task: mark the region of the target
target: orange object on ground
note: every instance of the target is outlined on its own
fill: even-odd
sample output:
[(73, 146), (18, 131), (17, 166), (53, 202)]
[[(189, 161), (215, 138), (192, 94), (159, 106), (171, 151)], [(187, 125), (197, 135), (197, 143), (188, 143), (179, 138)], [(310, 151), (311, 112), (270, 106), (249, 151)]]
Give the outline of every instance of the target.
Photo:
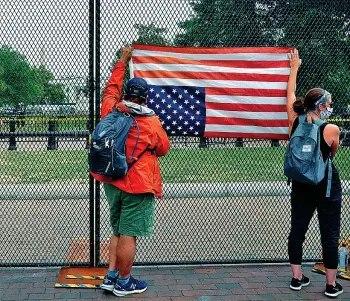
[(57, 282), (55, 285), (56, 288), (91, 288), (96, 289), (102, 284), (102, 280), (88, 279), (67, 279), (67, 275), (86, 276), (99, 276), (107, 274), (107, 267), (100, 267), (96, 268), (88, 267), (62, 267), (58, 277)]

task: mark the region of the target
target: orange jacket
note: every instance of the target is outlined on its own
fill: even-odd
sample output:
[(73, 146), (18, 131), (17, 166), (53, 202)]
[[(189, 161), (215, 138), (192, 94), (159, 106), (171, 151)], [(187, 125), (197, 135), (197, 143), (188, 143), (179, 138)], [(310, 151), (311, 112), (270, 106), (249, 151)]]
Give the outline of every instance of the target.
[[(111, 184), (126, 192), (134, 194), (141, 193), (150, 193), (154, 194), (160, 198), (162, 197), (162, 182), (158, 160), (158, 157), (163, 156), (168, 152), (170, 145), (167, 135), (162, 126), (157, 115), (149, 116), (140, 116), (136, 115), (135, 118), (138, 124), (140, 132), (138, 141), (134, 156), (137, 157), (147, 148), (155, 152), (146, 151), (141, 157), (128, 171), (125, 177), (115, 180), (111, 180), (107, 177), (92, 173), (95, 179), (102, 182)], [(122, 87), (126, 65), (122, 62), (118, 62), (115, 66), (111, 76), (107, 83), (102, 101), (101, 114), (101, 120), (109, 113), (113, 111), (114, 107), (121, 107), (125, 111), (129, 110), (120, 102)], [(129, 158), (136, 144), (137, 132), (137, 127), (131, 127), (126, 143), (126, 154), (128, 163), (133, 162)]]

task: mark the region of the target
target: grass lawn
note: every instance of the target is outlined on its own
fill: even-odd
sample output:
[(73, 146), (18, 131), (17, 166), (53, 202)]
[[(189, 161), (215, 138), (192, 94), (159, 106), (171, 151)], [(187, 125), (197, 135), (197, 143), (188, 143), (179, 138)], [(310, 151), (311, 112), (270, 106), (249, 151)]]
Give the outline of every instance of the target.
[[(284, 147), (258, 147), (228, 148), (213, 148), (201, 149), (197, 148), (179, 149), (171, 149), (168, 155), (160, 159), (164, 183), (179, 183), (188, 182), (192, 183), (215, 182), (285, 181), (286, 177), (283, 174)], [(80, 182), (84, 182), (88, 179), (87, 150), (64, 150), (46, 151), (40, 150), (38, 151), (8, 151), (0, 152), (0, 184), (13, 183), (45, 183), (53, 181), (61, 181), (72, 180)], [(341, 180), (350, 180), (350, 148), (341, 148), (336, 157), (335, 162), (340, 172)]]

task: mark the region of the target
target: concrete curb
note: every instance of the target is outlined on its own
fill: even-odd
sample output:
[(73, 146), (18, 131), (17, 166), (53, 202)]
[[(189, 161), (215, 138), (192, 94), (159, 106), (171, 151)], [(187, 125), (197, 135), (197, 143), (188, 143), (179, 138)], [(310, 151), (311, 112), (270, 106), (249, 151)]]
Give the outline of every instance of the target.
[[(290, 188), (285, 180), (279, 182), (246, 182), (224, 183), (185, 183), (163, 184), (163, 192), (164, 198), (191, 198), (206, 197), (210, 198), (221, 197), (248, 197), (271, 196), (290, 196)], [(79, 184), (62, 182), (64, 183), (17, 184), (0, 185), (0, 200), (54, 200), (89, 199), (89, 188), (88, 184)], [(342, 181), (343, 195), (350, 195), (350, 181)], [(104, 197), (104, 190), (101, 188), (101, 197)]]

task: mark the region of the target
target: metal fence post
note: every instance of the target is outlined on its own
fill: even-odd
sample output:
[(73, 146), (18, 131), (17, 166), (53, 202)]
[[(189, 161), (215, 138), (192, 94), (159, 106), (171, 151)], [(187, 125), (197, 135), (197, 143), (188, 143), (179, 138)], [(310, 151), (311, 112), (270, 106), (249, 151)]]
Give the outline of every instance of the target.
[(241, 138), (237, 138), (235, 142), (235, 146), (238, 147), (243, 147), (244, 146), (243, 143), (243, 139)]
[(341, 142), (341, 146), (344, 147), (349, 147), (350, 145), (350, 134), (348, 134), (346, 133), (344, 138)]
[[(92, 133), (94, 126), (94, 35), (94, 22), (95, 18), (94, 16), (95, 12), (94, 5), (94, 0), (89, 0), (89, 116), (88, 125), (89, 133)], [(89, 206), (90, 230), (90, 237), (89, 241), (90, 253), (90, 260), (89, 264), (91, 267), (96, 266), (95, 249), (95, 215), (94, 211), (95, 187), (95, 181), (93, 177), (89, 174)]]
[[(86, 140), (86, 144), (85, 149), (89, 149), (90, 143), (89, 141), (89, 137), (87, 137)], [(86, 126), (87, 130), (90, 130), (90, 118), (89, 118), (86, 123)], [(92, 132), (92, 131), (93, 130), (89, 131)]]
[(208, 147), (208, 143), (207, 138), (204, 137), (200, 137), (199, 149), (200, 148), (204, 148)]
[[(100, 96), (101, 98), (100, 91), (100, 70), (101, 66), (100, 61), (100, 26), (101, 20), (100, 16), (101, 12), (100, 9), (101, 3), (100, 5), (100, 0), (95, 0), (95, 10), (96, 8), (95, 16), (96, 20), (95, 21), (95, 27), (96, 25), (95, 32), (96, 35), (95, 40), (95, 84), (96, 82), (95, 91), (95, 121), (97, 125), (100, 119)], [(96, 181), (95, 192), (95, 236), (96, 252), (95, 256), (96, 260), (96, 266), (98, 266), (100, 262), (100, 212), (101, 208), (100, 203), (100, 183)]]
[[(56, 137), (54, 136), (49, 136), (48, 139), (48, 143), (47, 150), (56, 150), (58, 147), (58, 142)], [(55, 132), (57, 129), (57, 120), (49, 120), (48, 125), (48, 131), (51, 132)]]
[(280, 146), (279, 141), (280, 140), (274, 139), (272, 140), (271, 141), (271, 147), (279, 147)]
[[(9, 145), (8, 150), (17, 150), (16, 142), (16, 138), (15, 136), (11, 136), (9, 139)], [(16, 128), (16, 121), (14, 120), (10, 120), (9, 124), (10, 126), (10, 132), (15, 132)]]

